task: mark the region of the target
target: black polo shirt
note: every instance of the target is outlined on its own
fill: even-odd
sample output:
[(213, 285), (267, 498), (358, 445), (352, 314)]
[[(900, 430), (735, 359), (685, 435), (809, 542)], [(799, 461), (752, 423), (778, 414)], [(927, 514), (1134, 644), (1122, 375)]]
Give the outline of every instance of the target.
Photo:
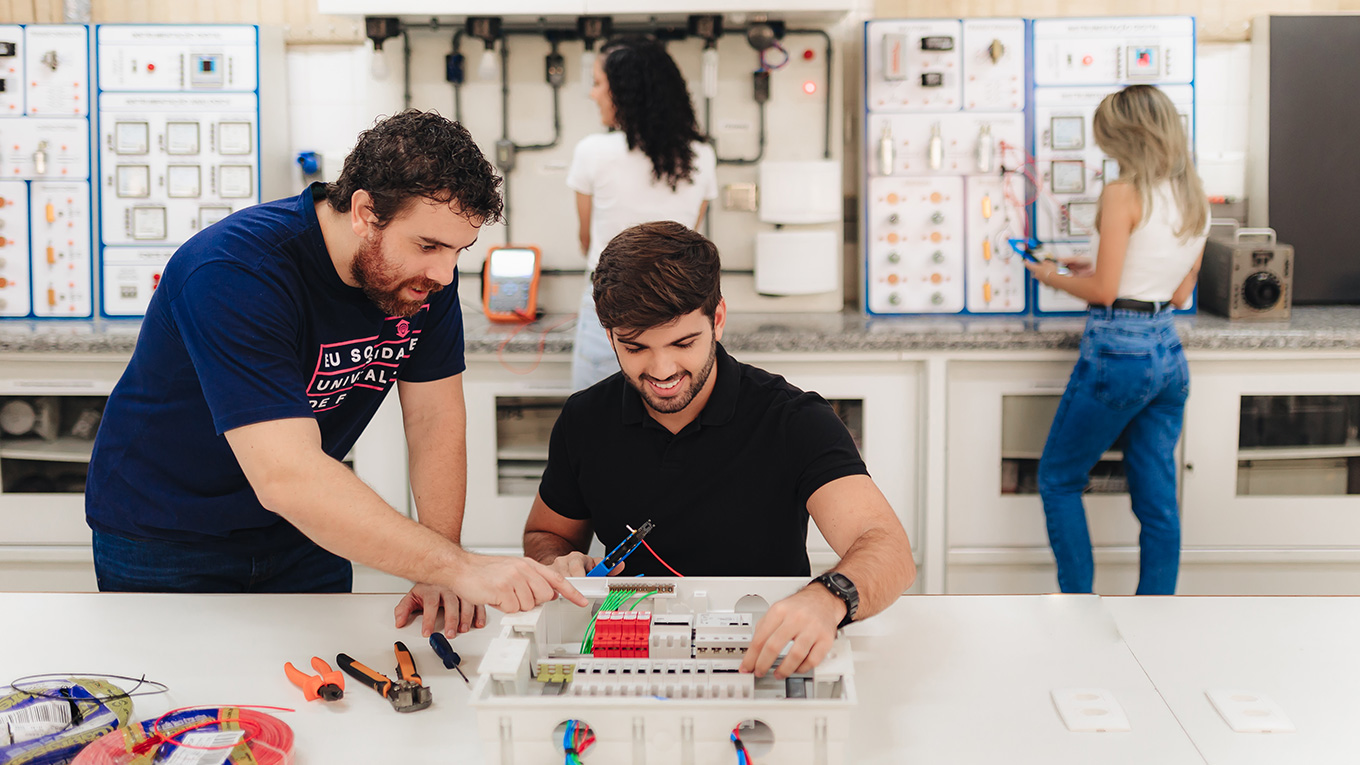
[[(640, 395), (618, 373), (569, 398), (552, 432), (548, 463), (538, 492), (547, 506), (564, 517), (589, 521), (608, 551), (628, 536), (625, 524), (636, 528), (649, 519), (656, 525), (645, 541), (674, 568), (685, 576), (807, 576), (811, 572), (806, 550), (809, 498), (817, 489), (838, 478), (868, 473), (848, 431), (825, 398), (794, 387), (779, 376), (737, 361), (718, 345), (713, 392), (699, 417), (674, 435), (650, 416)], [(623, 575), (671, 575), (643, 546), (629, 557)]]

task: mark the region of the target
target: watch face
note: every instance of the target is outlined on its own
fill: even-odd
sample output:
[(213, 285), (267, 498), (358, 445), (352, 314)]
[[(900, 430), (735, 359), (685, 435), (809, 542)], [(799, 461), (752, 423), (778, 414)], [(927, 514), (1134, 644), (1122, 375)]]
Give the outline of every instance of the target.
[(853, 587), (853, 585), (849, 579), (844, 574), (834, 572), (829, 575), (830, 580), (838, 587), (845, 589)]

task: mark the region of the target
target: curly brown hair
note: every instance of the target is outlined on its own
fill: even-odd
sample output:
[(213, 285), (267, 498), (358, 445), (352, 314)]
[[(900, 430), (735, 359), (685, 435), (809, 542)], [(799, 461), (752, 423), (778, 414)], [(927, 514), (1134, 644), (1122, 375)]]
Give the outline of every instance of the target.
[(624, 36), (609, 40), (601, 50), (604, 60), (602, 66), (608, 82), (618, 124), (625, 135), (629, 149), (637, 149), (647, 155), (653, 167), (653, 178), (675, 190), (681, 181), (691, 181), (694, 172), (695, 154), (691, 143), (702, 140), (685, 80), (674, 60), (657, 40), (640, 36)]
[(593, 296), (601, 326), (611, 330), (625, 330), (619, 336), (625, 339), (670, 322), (695, 310), (701, 310), (712, 321), (721, 298), (719, 253), (715, 245), (700, 234), (674, 221), (657, 221), (638, 225), (625, 230), (612, 239), (602, 252), (593, 276)]
[(502, 220), (503, 202), (498, 189), (502, 183), (466, 129), (459, 124), (433, 112), (407, 110), (382, 120), (359, 135), (356, 145), (346, 159), (339, 178), (326, 186), (328, 203), (339, 212), (348, 212), (354, 192), (361, 189), (371, 194), (377, 225), (380, 229), (402, 212), (411, 200), (418, 197), (448, 204), (457, 202), (460, 214), (483, 225), (493, 224)]

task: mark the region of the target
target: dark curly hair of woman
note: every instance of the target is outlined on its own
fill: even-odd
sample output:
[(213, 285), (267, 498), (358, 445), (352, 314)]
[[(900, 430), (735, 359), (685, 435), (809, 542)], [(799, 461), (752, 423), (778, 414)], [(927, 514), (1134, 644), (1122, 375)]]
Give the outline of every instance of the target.
[(654, 179), (667, 183), (673, 191), (680, 182), (691, 180), (695, 156), (691, 142), (702, 140), (686, 83), (677, 66), (660, 43), (653, 39), (639, 36), (612, 38), (602, 49), (603, 67), (609, 86), (618, 124), (626, 136), (628, 147), (639, 149), (652, 161)]
[(434, 112), (407, 110), (380, 121), (359, 135), (356, 146), (347, 157), (339, 178), (326, 186), (328, 203), (338, 212), (349, 212), (353, 192), (362, 188), (372, 196), (374, 213), (381, 228), (402, 211), (411, 199), (421, 197), (448, 204), (456, 201), (463, 216), (487, 226), (502, 220), (503, 201), (498, 190), (502, 182), (464, 127)]

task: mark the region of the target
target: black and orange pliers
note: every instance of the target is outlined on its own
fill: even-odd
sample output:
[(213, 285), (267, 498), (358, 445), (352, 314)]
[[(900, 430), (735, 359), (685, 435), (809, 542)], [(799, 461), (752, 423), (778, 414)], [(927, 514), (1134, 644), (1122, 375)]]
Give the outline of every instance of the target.
[(335, 701), (344, 697), (344, 676), (338, 671), (334, 671), (322, 658), (313, 656), (310, 664), (319, 674), (313, 675), (307, 674), (298, 669), (290, 662), (286, 662), (284, 666), (285, 672), (290, 681), (301, 689), (308, 701), (320, 699), (327, 701)]
[(355, 679), (372, 688), (389, 701), (397, 712), (414, 712), (430, 706), (432, 699), (431, 690), (425, 686), (415, 667), (414, 661), (407, 647), (398, 640), (394, 644), (399, 680), (393, 680), (385, 675), (360, 663), (343, 653), (337, 655), (337, 663), (341, 669)]

